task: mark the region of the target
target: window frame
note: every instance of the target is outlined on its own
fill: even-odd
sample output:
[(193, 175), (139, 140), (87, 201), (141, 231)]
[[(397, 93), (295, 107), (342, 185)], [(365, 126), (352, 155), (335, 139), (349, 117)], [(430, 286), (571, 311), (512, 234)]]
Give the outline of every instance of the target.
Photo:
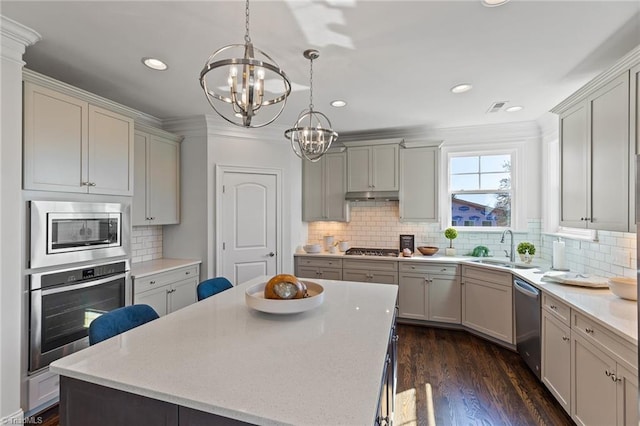
[[(524, 172), (524, 167), (521, 167), (521, 160), (524, 156), (524, 142), (506, 142), (502, 143), (484, 144), (480, 150), (477, 146), (468, 144), (455, 146), (443, 147), (442, 166), (440, 192), (444, 201), (440, 206), (441, 228), (453, 227), (460, 232), (501, 232), (508, 228), (517, 231), (527, 231), (524, 199), (520, 194), (525, 179)], [(452, 226), (450, 175), (450, 166), (451, 158), (456, 157), (486, 156), (489, 155), (510, 155), (511, 159), (511, 227), (497, 226), (493, 227), (477, 226)]]

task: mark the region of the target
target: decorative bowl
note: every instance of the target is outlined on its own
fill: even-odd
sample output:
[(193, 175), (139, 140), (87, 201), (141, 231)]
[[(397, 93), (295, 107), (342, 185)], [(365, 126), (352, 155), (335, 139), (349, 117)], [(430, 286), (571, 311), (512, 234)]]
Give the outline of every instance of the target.
[(430, 246), (418, 246), (417, 248), (420, 253), (427, 256), (430, 256), (436, 253), (439, 249), (438, 247)]
[(612, 292), (619, 297), (624, 299), (636, 301), (637, 299), (637, 280), (633, 278), (627, 277), (612, 277), (608, 279), (609, 287)]
[(307, 311), (315, 308), (321, 305), (324, 299), (324, 288), (319, 284), (309, 281), (303, 281), (307, 287), (308, 297), (300, 299), (290, 299), (286, 300), (280, 299), (266, 299), (264, 295), (264, 290), (266, 282), (254, 285), (248, 288), (245, 293), (245, 298), (246, 304), (251, 308), (263, 312), (275, 314), (293, 314)]
[(303, 248), (306, 253), (320, 253), (322, 250), (322, 248), (320, 244), (307, 244), (309, 245), (305, 245)]

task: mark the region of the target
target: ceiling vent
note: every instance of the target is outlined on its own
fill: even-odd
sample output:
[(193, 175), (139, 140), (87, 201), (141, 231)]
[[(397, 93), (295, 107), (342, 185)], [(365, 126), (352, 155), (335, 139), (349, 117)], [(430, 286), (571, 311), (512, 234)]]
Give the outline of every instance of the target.
[(494, 113), (498, 112), (505, 106), (508, 101), (499, 101), (493, 103), (488, 110), (487, 113)]

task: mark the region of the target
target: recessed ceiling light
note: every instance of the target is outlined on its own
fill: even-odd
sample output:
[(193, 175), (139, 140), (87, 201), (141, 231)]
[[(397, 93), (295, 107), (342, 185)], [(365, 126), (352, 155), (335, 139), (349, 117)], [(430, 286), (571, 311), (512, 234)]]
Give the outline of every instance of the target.
[(494, 7), (503, 5), (509, 1), (510, 0), (481, 0), (482, 5), (488, 7)]
[(168, 69), (168, 65), (159, 59), (146, 57), (148, 58), (142, 58), (142, 63), (146, 66), (154, 70), (164, 71), (164, 70)]
[(346, 106), (346, 101), (342, 100), (333, 100), (335, 101), (331, 101), (330, 105), (337, 108)]
[(505, 109), (506, 112), (516, 112), (521, 110), (524, 108), (521, 106), (512, 106)]
[(455, 94), (462, 93), (466, 92), (472, 89), (472, 85), (468, 83), (462, 83), (464, 84), (459, 84), (451, 88), (450, 91)]

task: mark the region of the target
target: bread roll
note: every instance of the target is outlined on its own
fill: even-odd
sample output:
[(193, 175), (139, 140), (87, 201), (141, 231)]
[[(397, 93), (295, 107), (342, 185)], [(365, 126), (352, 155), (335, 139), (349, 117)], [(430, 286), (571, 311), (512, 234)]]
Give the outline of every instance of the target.
[(278, 274), (268, 281), (265, 287), (264, 294), (266, 299), (298, 299), (307, 297), (307, 290), (306, 285), (293, 275), (287, 274)]

